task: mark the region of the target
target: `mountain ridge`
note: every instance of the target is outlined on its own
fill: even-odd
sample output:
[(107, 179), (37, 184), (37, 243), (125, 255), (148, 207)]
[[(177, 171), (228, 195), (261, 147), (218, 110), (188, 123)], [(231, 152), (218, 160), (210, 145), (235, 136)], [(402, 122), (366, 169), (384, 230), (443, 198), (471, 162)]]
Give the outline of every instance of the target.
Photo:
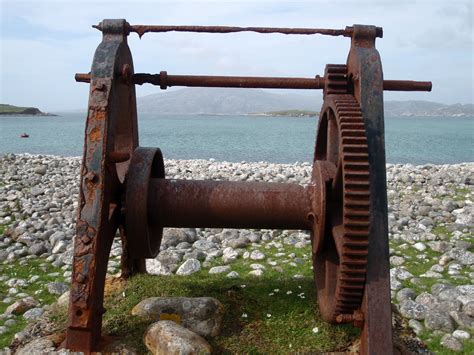
[[(143, 113), (182, 114), (207, 114), (232, 115), (262, 113), (272, 111), (295, 110), (319, 111), (322, 104), (322, 97), (313, 97), (291, 93), (277, 94), (258, 89), (250, 89), (244, 90), (237, 88), (185, 88), (183, 89), (149, 95), (138, 98), (138, 112)], [(404, 117), (417, 116), (434, 117), (474, 117), (474, 104), (460, 104), (448, 105), (424, 100), (392, 101), (384, 101), (385, 111), (385, 117)]]

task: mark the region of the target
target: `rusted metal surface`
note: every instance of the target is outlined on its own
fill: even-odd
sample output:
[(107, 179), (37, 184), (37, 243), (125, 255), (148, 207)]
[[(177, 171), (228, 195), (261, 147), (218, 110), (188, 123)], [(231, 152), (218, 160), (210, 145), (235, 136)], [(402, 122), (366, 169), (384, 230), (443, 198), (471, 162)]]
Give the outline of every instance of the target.
[[(294, 89), (326, 89), (327, 94), (332, 88), (333, 93), (337, 93), (338, 81), (334, 72), (333, 78), (325, 78), (318, 75), (313, 78), (270, 77), (217, 76), (172, 75), (168, 75), (166, 71), (161, 71), (160, 74), (138, 73), (128, 79), (132, 84), (141, 85), (147, 83), (159, 86), (162, 89), (175, 86), (198, 87), (229, 87), (252, 88)], [(432, 82), (395, 80), (384, 80), (383, 85), (383, 89), (387, 91), (431, 91), (432, 87)], [(90, 74), (81, 73), (77, 73), (74, 78), (78, 82), (90, 83)], [(344, 84), (338, 88), (344, 90), (348, 83), (344, 78)]]
[[(383, 106), (383, 91), (431, 91), (431, 82), (383, 80), (380, 57), (375, 47), (375, 39), (382, 36), (382, 29), (374, 26), (354, 25), (343, 30), (268, 28), (249, 28), (218, 26), (131, 26), (124, 20), (103, 20), (98, 27), (103, 33), (103, 40), (97, 49), (90, 74), (75, 74), (78, 82), (90, 82), (89, 108), (86, 125), (77, 228), (75, 243), (68, 328), (65, 346), (69, 349), (88, 353), (98, 349), (101, 332), (104, 284), (108, 258), (112, 241), (118, 231), (123, 242), (122, 275), (126, 277), (146, 270), (144, 258), (154, 257), (159, 252), (163, 227), (213, 227), (299, 229), (311, 231), (313, 267), (319, 307), (323, 318), (331, 323), (351, 323), (362, 329), (361, 354), (393, 354), (389, 279), (387, 211)], [(162, 153), (159, 149), (138, 147), (135, 86), (150, 83), (165, 89), (170, 86), (320, 89), (325, 93), (317, 134), (311, 183), (305, 187), (295, 184), (183, 180), (166, 179)], [(341, 35), (351, 37), (351, 47), (346, 64), (327, 64), (324, 77), (306, 78), (231, 77), (154, 74), (134, 74), (132, 59), (126, 40), (128, 33), (164, 32), (181, 31), (223, 33), (250, 31), (266, 33)]]
[[(325, 180), (329, 180), (326, 189), (326, 210), (324, 234), (313, 235), (313, 260), (315, 281), (318, 294), (318, 303), (322, 317), (327, 321), (334, 323), (340, 314), (351, 314), (360, 307), (366, 281), (369, 229), (369, 213), (370, 191), (368, 149), (363, 116), (357, 101), (351, 94), (327, 94), (320, 118), (315, 153), (316, 162), (320, 161), (333, 168), (322, 171), (322, 163), (315, 163), (313, 176), (326, 175)], [(344, 67), (329, 65), (327, 69), (328, 76), (332, 71), (341, 72)], [(314, 245), (318, 245), (315, 251)]]
[[(138, 34), (140, 38), (146, 33), (151, 32), (157, 33), (168, 32), (186, 32), (209, 33), (219, 33), (223, 34), (241, 32), (254, 32), (266, 34), (276, 33), (290, 35), (312, 35), (316, 34), (334, 36), (352, 37), (353, 28), (349, 26), (344, 29), (332, 29), (310, 28), (291, 28), (269, 27), (247, 27), (225, 26), (202, 26), (156, 25), (127, 25), (127, 34), (130, 32), (134, 32)], [(103, 32), (103, 24), (102, 22), (97, 25), (91, 26)], [(383, 37), (383, 32), (382, 28), (378, 27), (378, 37)]]
[[(103, 307), (103, 292), (109, 254), (112, 241), (121, 222), (121, 196), (123, 189), (122, 183), (129, 163), (123, 160), (125, 154), (131, 154), (138, 143), (138, 135), (136, 121), (135, 91), (133, 86), (128, 86), (115, 79), (115, 68), (127, 63), (133, 69), (131, 56), (125, 37), (122, 33), (125, 25), (125, 20), (104, 21), (104, 37), (95, 54), (92, 66), (89, 105), (86, 123), (83, 162), (82, 161), (79, 207), (77, 221), (77, 233), (75, 239), (67, 336), (65, 345), (68, 349), (89, 352), (98, 349), (100, 335), (102, 315), (105, 311)], [(114, 158), (109, 162), (108, 157)]]
[(318, 76), (314, 78), (300, 78), (278, 77), (250, 77), (228, 76), (204, 76), (182, 75), (169, 75), (164, 70), (158, 74), (134, 74), (134, 83), (140, 85), (147, 83), (160, 86), (160, 88), (164, 89), (175, 86), (200, 87), (229, 87), (252, 88), (294, 89), (324, 89), (324, 80)]
[(383, 80), (383, 90), (388, 91), (423, 91), (430, 92), (432, 89), (432, 82), (418, 81), (396, 80)]
[[(134, 152), (128, 176), (126, 196), (126, 206), (125, 217), (126, 221), (125, 230), (127, 237), (128, 247), (128, 251), (133, 258), (153, 258), (158, 254), (162, 236), (163, 224), (151, 218), (150, 219), (152, 207), (148, 203), (153, 200), (147, 197), (154, 192), (150, 186), (150, 179), (155, 178), (164, 178), (165, 174), (163, 158), (160, 150), (156, 148), (150, 148), (138, 147)], [(158, 205), (162, 202), (158, 200)]]
[(361, 309), (364, 314), (364, 323), (361, 336), (361, 354), (384, 354), (393, 352), (392, 331), (389, 264), (388, 223), (384, 131), (383, 92), (383, 75), (381, 61), (379, 54), (375, 47), (375, 28), (371, 26), (354, 26), (354, 34), (347, 62), (349, 75), (357, 79), (354, 83), (353, 91), (363, 113), (364, 123), (366, 132), (369, 160), (370, 198), (370, 217), (368, 259), (365, 289)]
[(155, 222), (166, 227), (210, 227), (245, 228), (290, 229), (310, 229), (312, 225), (310, 216), (313, 212), (311, 208), (310, 198), (313, 191), (311, 187), (305, 188), (297, 184), (265, 183), (255, 182), (204, 181), (194, 180), (150, 179), (150, 207), (149, 214), (154, 217)]

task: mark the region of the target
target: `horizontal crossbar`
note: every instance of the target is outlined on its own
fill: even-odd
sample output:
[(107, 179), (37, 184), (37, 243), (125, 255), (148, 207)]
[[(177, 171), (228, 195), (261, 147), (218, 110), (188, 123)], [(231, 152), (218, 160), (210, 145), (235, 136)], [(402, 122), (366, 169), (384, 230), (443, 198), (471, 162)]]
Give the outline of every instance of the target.
[[(132, 82), (138, 85), (148, 83), (159, 86), (162, 89), (175, 86), (198, 87), (226, 87), (249, 88), (297, 89), (324, 89), (325, 80), (318, 75), (314, 78), (267, 77), (218, 76), (169, 75), (165, 70), (158, 74), (138, 73), (133, 75)], [(389, 91), (431, 91), (432, 87), (432, 82), (400, 80), (383, 80), (383, 89)], [(77, 73), (74, 79), (79, 82), (90, 82), (91, 77), (90, 74), (81, 74)]]
[[(247, 27), (225, 26), (205, 26), (173, 25), (128, 25), (128, 31), (137, 33), (141, 38), (145, 33), (152, 32), (158, 33), (175, 31), (178, 32), (213, 33), (220, 33), (253, 32), (266, 34), (273, 33), (277, 33), (289, 35), (312, 35), (316, 34), (334, 36), (352, 37), (354, 27), (348, 26), (344, 29), (333, 29), (311, 28), (291, 28), (269, 27)], [(376, 27), (376, 37), (383, 37), (383, 31), (381, 27)], [(93, 27), (102, 31), (103, 30), (102, 23), (98, 25), (93, 25)]]

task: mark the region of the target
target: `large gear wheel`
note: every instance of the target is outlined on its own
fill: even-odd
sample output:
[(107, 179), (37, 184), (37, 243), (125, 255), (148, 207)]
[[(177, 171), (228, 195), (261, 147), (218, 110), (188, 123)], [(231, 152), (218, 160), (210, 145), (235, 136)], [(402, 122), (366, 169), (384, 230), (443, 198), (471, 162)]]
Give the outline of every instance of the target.
[[(325, 197), (320, 203), (319, 209), (323, 211), (321, 220), (316, 223), (313, 232), (313, 267), (320, 311), (323, 319), (329, 322), (346, 322), (354, 319), (352, 316), (361, 306), (367, 270), (370, 221), (369, 217), (370, 193), (368, 150), (364, 120), (358, 103), (354, 96), (346, 94), (326, 94), (321, 112), (317, 136), (312, 180), (320, 195)], [(338, 67), (338, 73), (342, 70)]]

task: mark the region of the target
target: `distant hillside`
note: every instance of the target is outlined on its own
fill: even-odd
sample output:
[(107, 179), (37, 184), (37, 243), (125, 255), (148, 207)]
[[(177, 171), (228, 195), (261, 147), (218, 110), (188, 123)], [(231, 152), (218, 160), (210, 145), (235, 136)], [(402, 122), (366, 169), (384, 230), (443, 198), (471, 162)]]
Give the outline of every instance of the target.
[(312, 117), (319, 116), (319, 112), (314, 111), (300, 110), (285, 110), (281, 111), (274, 111), (258, 113), (251, 113), (247, 115), (254, 116), (270, 116), (301, 117)]
[(399, 117), (408, 116), (431, 116), (454, 117), (467, 117), (469, 116), (474, 117), (474, 104), (460, 104), (448, 105), (426, 101), (386, 101), (384, 104), (385, 116), (395, 116)]
[[(297, 94), (275, 93), (257, 89), (250, 89), (244, 90), (236, 88), (185, 88), (180, 90), (158, 93), (138, 98), (138, 111), (144, 113), (179, 114), (245, 114), (269, 112), (298, 110), (305, 111), (319, 111), (321, 107), (321, 98)], [(449, 117), (474, 117), (474, 104), (463, 104), (448, 105), (426, 101), (385, 101), (385, 116), (390, 117), (421, 116), (430, 117), (434, 116)]]
[(15, 115), (36, 116), (55, 116), (57, 115), (42, 112), (38, 108), (32, 107), (20, 107), (12, 105), (6, 104), (0, 104), (0, 115)]
[(237, 88), (229, 88), (225, 89), (217, 88), (187, 88), (179, 90), (166, 92), (138, 98), (138, 111), (146, 113), (185, 114), (243, 114), (294, 109), (315, 111), (320, 109), (321, 103), (317, 98), (295, 94), (280, 94), (272, 93), (257, 89), (250, 89), (244, 90)]

